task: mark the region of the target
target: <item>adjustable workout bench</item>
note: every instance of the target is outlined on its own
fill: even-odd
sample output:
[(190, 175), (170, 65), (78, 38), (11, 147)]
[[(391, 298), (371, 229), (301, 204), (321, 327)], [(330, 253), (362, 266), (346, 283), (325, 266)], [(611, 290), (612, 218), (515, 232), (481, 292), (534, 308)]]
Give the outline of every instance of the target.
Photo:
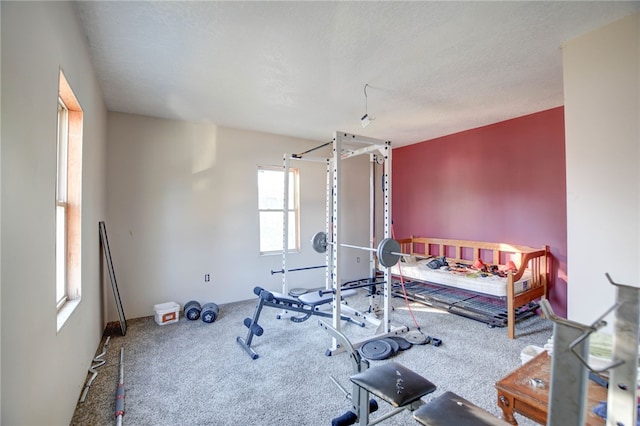
[[(258, 323), (259, 318), (263, 307), (271, 307), (294, 312), (302, 313), (302, 316), (294, 317), (290, 317), (291, 321), (298, 323), (305, 321), (312, 316), (318, 316), (332, 318), (333, 316), (332, 312), (319, 311), (319, 307), (333, 301), (333, 294), (319, 291), (315, 291), (303, 294), (297, 297), (290, 296), (275, 292), (269, 291), (258, 286), (256, 286), (253, 291), (259, 298), (252, 318), (244, 318), (244, 324), (248, 329), (248, 333), (246, 339), (238, 336), (236, 340), (239, 345), (250, 355), (252, 359), (256, 359), (260, 356), (250, 347), (254, 336), (261, 336), (265, 330)], [(341, 319), (358, 325), (364, 327), (364, 323), (356, 320), (346, 315), (341, 315)], [(355, 295), (357, 291), (354, 289), (341, 291), (342, 298)]]
[[(425, 403), (421, 398), (435, 391), (437, 386), (415, 372), (395, 362), (390, 362), (369, 368), (369, 362), (361, 357), (344, 334), (320, 320), (319, 325), (344, 345), (353, 366), (354, 373), (350, 378), (354, 388), (350, 393), (331, 378), (352, 402), (351, 410), (332, 420), (332, 426), (345, 426), (355, 424), (362, 426), (373, 426), (405, 410), (413, 411), (413, 419), (426, 426), (444, 426), (448, 425), (465, 426), (504, 426), (508, 424), (452, 392), (446, 392), (429, 403)], [(394, 409), (370, 422), (368, 416), (378, 408), (377, 401), (368, 399), (371, 393), (392, 405)]]

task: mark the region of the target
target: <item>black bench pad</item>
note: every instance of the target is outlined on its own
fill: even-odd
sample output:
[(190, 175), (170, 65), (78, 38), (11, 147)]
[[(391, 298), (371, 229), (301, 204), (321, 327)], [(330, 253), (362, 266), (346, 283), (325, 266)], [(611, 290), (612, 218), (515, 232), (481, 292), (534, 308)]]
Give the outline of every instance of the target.
[(350, 377), (351, 381), (359, 386), (389, 403), (395, 407), (401, 407), (418, 400), (425, 395), (430, 393), (436, 390), (436, 386), (432, 383), (423, 377), (409, 369), (395, 362), (389, 362), (382, 365), (374, 367)]
[(427, 426), (448, 426), (452, 425), (461, 426), (484, 426), (494, 425), (501, 426), (509, 424), (454, 393), (449, 391), (421, 407), (413, 413), (413, 417), (421, 424)]

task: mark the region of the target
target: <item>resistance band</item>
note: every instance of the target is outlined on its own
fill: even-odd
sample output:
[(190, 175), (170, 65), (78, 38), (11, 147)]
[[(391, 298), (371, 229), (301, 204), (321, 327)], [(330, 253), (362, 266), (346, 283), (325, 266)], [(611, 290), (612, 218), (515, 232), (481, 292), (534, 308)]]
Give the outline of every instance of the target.
[[(417, 330), (421, 332), (421, 329), (415, 317), (412, 309), (409, 302), (405, 287), (403, 274), (401, 268), (401, 261), (398, 261), (397, 266), (398, 264), (398, 268), (400, 279), (400, 281), (406, 305), (415, 325), (416, 324)], [(391, 227), (392, 238), (395, 240), (395, 235), (394, 228), (392, 222)]]

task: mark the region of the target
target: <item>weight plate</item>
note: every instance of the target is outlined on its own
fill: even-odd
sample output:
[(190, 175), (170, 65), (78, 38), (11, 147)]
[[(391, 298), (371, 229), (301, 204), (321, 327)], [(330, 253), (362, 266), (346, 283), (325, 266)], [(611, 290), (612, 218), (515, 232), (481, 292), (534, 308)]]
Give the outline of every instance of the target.
[(380, 339), (376, 340), (373, 340), (365, 343), (360, 347), (359, 351), (362, 357), (371, 360), (383, 360), (388, 358), (392, 353), (392, 349), (391, 345), (387, 341)]
[(404, 336), (405, 339), (411, 343), (417, 345), (422, 345), (427, 343), (427, 337), (423, 333), (418, 330), (414, 330), (407, 332)]
[(392, 353), (395, 354), (399, 351), (399, 344), (394, 340), (388, 337), (383, 339), (384, 340), (389, 343), (392, 349)]
[(399, 253), (400, 249), (400, 244), (395, 240), (391, 238), (385, 238), (379, 243), (377, 250), (377, 256), (379, 261), (382, 266), (389, 268), (396, 264), (400, 260), (400, 255), (394, 253)]
[(325, 253), (327, 249), (327, 234), (324, 232), (320, 231), (313, 235), (311, 242), (314, 250), (319, 253)]
[(405, 338), (398, 336), (393, 336), (389, 338), (395, 341), (398, 345), (400, 350), (402, 351), (407, 350), (412, 346), (412, 343), (405, 339)]

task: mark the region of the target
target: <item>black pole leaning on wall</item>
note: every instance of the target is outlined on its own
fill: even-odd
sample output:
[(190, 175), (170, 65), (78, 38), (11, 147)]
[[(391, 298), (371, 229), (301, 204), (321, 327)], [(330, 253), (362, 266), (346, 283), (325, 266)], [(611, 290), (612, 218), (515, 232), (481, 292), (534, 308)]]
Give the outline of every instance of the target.
[(100, 240), (107, 266), (113, 291), (120, 323), (121, 334), (125, 337), (127, 325), (118, 288), (114, 269), (110, 252), (106, 228), (105, 222), (100, 220), (99, 224)]

